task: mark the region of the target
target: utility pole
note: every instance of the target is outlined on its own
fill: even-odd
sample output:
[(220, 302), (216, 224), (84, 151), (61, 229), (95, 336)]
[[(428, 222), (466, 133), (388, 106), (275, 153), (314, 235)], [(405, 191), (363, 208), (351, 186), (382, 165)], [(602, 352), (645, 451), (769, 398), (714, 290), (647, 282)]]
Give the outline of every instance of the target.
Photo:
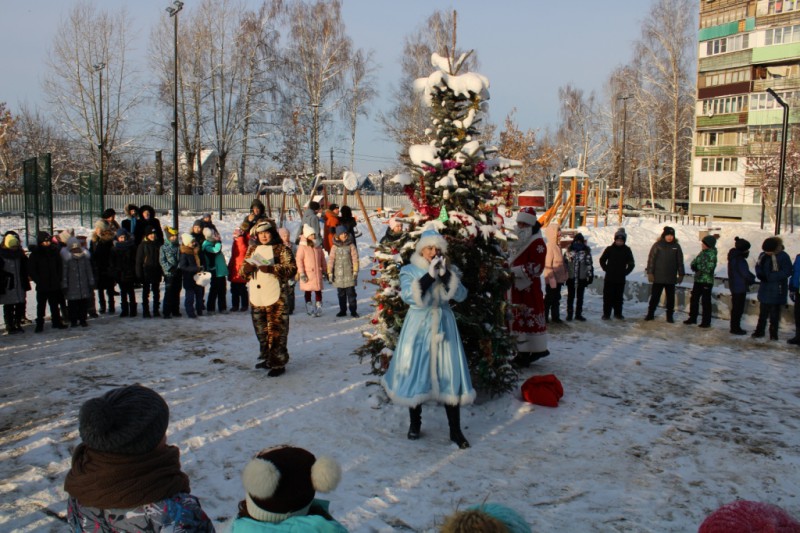
[(100, 204), (99, 209), (101, 213), (104, 209), (104, 200), (105, 188), (104, 184), (105, 180), (104, 169), (104, 144), (103, 117), (103, 71), (106, 65), (103, 61), (94, 65), (93, 66), (94, 70), (99, 73), (99, 140), (98, 146), (100, 154), (99, 179), (100, 197)]
[(623, 96), (618, 96), (617, 100), (623, 100), (623, 127), (622, 150), (621, 160), (620, 183), (620, 187), (624, 187), (625, 172), (626, 154), (626, 140), (627, 118), (627, 99), (632, 97), (629, 95), (625, 95)]
[(176, 231), (179, 227), (178, 218), (179, 207), (178, 202), (178, 197), (179, 193), (178, 188), (178, 19), (177, 15), (181, 10), (183, 6), (183, 2), (179, 0), (174, 0), (171, 6), (167, 7), (166, 10), (174, 21), (174, 61), (173, 66), (174, 70), (173, 113), (173, 119), (172, 123), (173, 133), (173, 227)]
[(334, 165), (334, 149), (332, 146), (330, 149), (330, 170), (329, 179), (333, 179)]

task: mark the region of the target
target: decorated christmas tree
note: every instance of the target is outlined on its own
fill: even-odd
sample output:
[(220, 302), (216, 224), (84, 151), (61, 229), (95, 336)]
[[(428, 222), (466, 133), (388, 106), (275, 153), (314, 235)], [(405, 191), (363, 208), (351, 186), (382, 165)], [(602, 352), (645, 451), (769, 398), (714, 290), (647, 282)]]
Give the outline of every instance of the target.
[(478, 127), (488, 101), (488, 80), (478, 73), (458, 73), (468, 53), (457, 59), (433, 54), (431, 60), (435, 70), (429, 77), (416, 80), (415, 86), (431, 109), (431, 127), (425, 130), (429, 144), (409, 146), (409, 173), (396, 176), (393, 180), (403, 186), (415, 211), (397, 220), (403, 224), (403, 230), (396, 238), (383, 241), (376, 248), (373, 280), (378, 286), (375, 297), (374, 332), (366, 333), (367, 343), (356, 352), (363, 357), (370, 357), (373, 373), (382, 374), (388, 367), (407, 307), (400, 297), (399, 272), (414, 251), (417, 240), (424, 227), (433, 224), (448, 241), (450, 261), (461, 271), (462, 282), (469, 291), (468, 299), (454, 307), (474, 384), (478, 389), (493, 395), (511, 390), (518, 377), (510, 362), (517, 348), (507, 326), (507, 293), (512, 282), (506, 263), (504, 217), (512, 202), (514, 181), (513, 174), (518, 162), (497, 157), (483, 145)]

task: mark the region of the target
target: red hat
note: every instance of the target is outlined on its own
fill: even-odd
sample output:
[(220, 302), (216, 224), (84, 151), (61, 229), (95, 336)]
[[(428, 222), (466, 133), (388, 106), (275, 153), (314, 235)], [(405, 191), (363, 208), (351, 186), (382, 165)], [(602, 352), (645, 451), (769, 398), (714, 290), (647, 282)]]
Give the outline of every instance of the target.
[(560, 399), (563, 395), (563, 388), (561, 383), (556, 376), (552, 374), (547, 375), (533, 376), (525, 381), (521, 388), (522, 398), (527, 402), (539, 405), (551, 407), (557, 407)]
[(749, 533), (753, 532), (774, 533), (800, 533), (800, 523), (779, 507), (766, 503), (743, 500), (738, 500), (721, 507), (708, 516), (700, 526), (698, 533)]
[(516, 220), (518, 223), (520, 222), (528, 224), (533, 226), (538, 220), (534, 207), (526, 206), (521, 208), (517, 215)]

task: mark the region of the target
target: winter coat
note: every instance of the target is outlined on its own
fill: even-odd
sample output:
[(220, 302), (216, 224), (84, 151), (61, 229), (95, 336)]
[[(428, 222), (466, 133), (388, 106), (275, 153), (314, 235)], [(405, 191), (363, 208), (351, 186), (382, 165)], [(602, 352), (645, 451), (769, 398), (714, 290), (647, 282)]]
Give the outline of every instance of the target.
[(316, 213), (312, 209), (308, 208), (303, 212), (301, 227), (306, 224), (312, 228), (314, 232), (315, 238), (315, 245), (318, 247), (322, 246), (322, 234), (320, 230), (320, 221)]
[(234, 238), (232, 245), (230, 258), (227, 265), (228, 271), (228, 278), (231, 283), (246, 283), (246, 280), (238, 273), (243, 263), (248, 246), (248, 234), (243, 234)]
[(159, 250), (159, 263), (163, 274), (165, 278), (170, 278), (179, 273), (178, 266), (180, 251), (180, 247), (178, 241), (172, 242), (168, 240)]
[(543, 277), (546, 285), (552, 288), (567, 281), (568, 274), (563, 255), (560, 246), (558, 235), (561, 227), (557, 224), (550, 224), (544, 231), (546, 242), (546, 254), (545, 263), (543, 271)]
[(585, 281), (590, 284), (594, 280), (593, 262), (590, 248), (583, 243), (579, 242), (573, 242), (567, 250), (566, 259), (569, 279), (577, 279), (581, 281)]
[[(327, 266), (323, 249), (309, 245), (308, 240), (303, 238), (297, 249), (295, 259), (297, 267), (297, 271), (300, 280), (299, 285), (300, 290), (305, 291), (319, 291), (323, 290), (323, 278), (326, 273)], [(303, 275), (307, 276), (307, 281), (303, 281)]]
[(605, 281), (611, 283), (625, 283), (626, 278), (633, 270), (635, 266), (634, 257), (630, 248), (624, 244), (620, 246), (613, 244), (605, 248), (599, 260), (600, 266), (605, 273)]
[(11, 304), (16, 304), (25, 302), (26, 297), (25, 293), (31, 289), (28, 274), (28, 260), (24, 251), (20, 248), (11, 249), (2, 247), (0, 250), (0, 274), (4, 271), (5, 275), (0, 275), (0, 281), (2, 284), (2, 289), (0, 289), (0, 304), (4, 305)]
[(334, 240), (334, 247), (329, 255), (328, 270), (328, 275), (331, 282), (336, 288), (348, 288), (356, 285), (359, 266), (359, 262), (357, 249), (350, 234), (349, 233), (344, 242), (338, 239)]
[(334, 243), (335, 237), (335, 229), (338, 224), (339, 226), (339, 216), (330, 210), (326, 210), (324, 214), (324, 234), (323, 247), (326, 253), (330, 253)]
[(467, 291), (461, 283), (460, 274), (455, 268), (449, 267), (450, 276), (446, 283), (439, 277), (423, 292), (421, 279), (431, 280), (428, 274), (429, 262), (417, 253), (413, 253), (409, 264), (400, 270), (400, 297), (409, 307), (388, 369), (381, 381), (389, 397), (397, 404), (413, 407), (429, 400), (451, 405), (464, 405), (474, 402), (476, 393), (472, 386), (467, 362), (454, 314), (450, 306), (450, 299), (460, 302), (467, 298)]
[(201, 249), (203, 257), (203, 263), (207, 271), (211, 273), (213, 277), (228, 277), (228, 270), (226, 261), (222, 252), (222, 245), (221, 241), (215, 241), (207, 240), (203, 242)]
[(160, 249), (162, 245), (156, 240), (152, 241), (145, 239), (138, 245), (136, 259), (136, 275), (139, 280), (149, 283), (160, 284), (162, 277), (162, 271), (160, 263)]
[(53, 244), (46, 246), (39, 244), (31, 248), (31, 252), (28, 261), (28, 271), (30, 278), (36, 285), (36, 291), (48, 291), (61, 290), (62, 284), (62, 275), (63, 263), (60, 256), (58, 248)]
[(79, 300), (91, 298), (95, 285), (91, 263), (88, 253), (81, 251), (81, 254), (76, 254), (70, 253), (68, 258), (64, 260), (61, 288), (65, 291), (65, 300)]
[(180, 245), (180, 250), (178, 264), (178, 269), (181, 273), (182, 277), (182, 284), (184, 289), (193, 289), (196, 285), (193, 276), (198, 272), (203, 270), (202, 263), (199, 258), (199, 251), (196, 247)]
[(756, 276), (760, 282), (758, 292), (758, 301), (765, 304), (771, 304), (784, 305), (787, 303), (788, 289), (788, 281), (793, 273), (793, 267), (791, 259), (785, 251), (781, 251), (771, 255), (762, 252), (759, 256), (756, 265), (755, 272)]
[(793, 266), (793, 274), (791, 278), (789, 283), (789, 287), (790, 291), (794, 292), (798, 292), (800, 288), (800, 254), (798, 254), (795, 259)]
[(101, 509), (83, 506), (78, 503), (77, 499), (70, 497), (68, 501), (67, 523), (71, 532), (101, 532), (134, 531), (144, 533), (175, 533), (179, 532), (192, 533), (213, 533), (215, 529), (212, 522), (202, 509), (199, 501), (195, 496), (185, 493), (179, 493), (174, 496), (132, 509), (121, 510)]
[[(346, 533), (347, 529), (336, 521), (319, 514), (310, 514), (299, 516), (293, 516), (277, 523), (263, 522), (247, 517), (236, 518), (231, 525), (230, 533)], [(313, 499), (312, 504), (312, 511), (314, 506), (320, 506), (327, 515), (329, 502), (323, 500)]]
[(746, 258), (749, 252), (745, 252), (735, 248), (730, 248), (728, 255), (728, 273), (729, 289), (732, 294), (740, 294), (747, 293), (750, 285), (754, 284), (756, 280), (755, 276), (749, 269)]
[(90, 244), (90, 257), (93, 267), (93, 273), (97, 289), (102, 290), (113, 289), (116, 282), (110, 271), (110, 265), (112, 250), (114, 245), (115, 231), (108, 230), (100, 233), (94, 232), (91, 237)]
[(346, 227), (349, 233), (353, 239), (354, 244), (357, 238), (362, 235), (356, 231), (357, 225), (357, 221), (353, 215), (350, 206), (342, 206), (340, 209), (340, 213), (339, 217), (338, 224)]
[[(149, 227), (153, 227), (156, 232), (156, 241), (160, 244), (164, 244), (164, 237), (162, 228), (159, 219), (155, 217), (155, 212), (154, 208), (148, 205), (142, 205), (139, 210), (139, 217), (136, 222), (135, 229), (133, 233), (135, 241), (137, 245), (143, 241), (147, 230)], [(145, 213), (147, 213), (149, 218), (145, 218)]]
[[(294, 256), (290, 247), (284, 244), (276, 234), (275, 240), (270, 241), (278, 243), (265, 245), (257, 244), (250, 244), (245, 255), (245, 259), (247, 259), (257, 252), (260, 246), (270, 246), (273, 256), (274, 269), (272, 274), (264, 273), (257, 270), (248, 275), (243, 272), (243, 266), (238, 273), (249, 282), (252, 282), (249, 287), (250, 304), (256, 307), (260, 307), (252, 302), (259, 300), (259, 279), (268, 279), (264, 276), (274, 276), (278, 280), (280, 293), (279, 299), (285, 301), (293, 292), (293, 285), (290, 286), (289, 281), (294, 279), (297, 273), (297, 265)], [(242, 264), (244, 267), (244, 260)]]
[[(250, 213), (242, 221), (248, 225), (247, 232), (260, 220), (264, 220), (268, 218), (265, 213), (265, 207), (262, 201), (257, 198), (251, 202)], [(257, 215), (253, 210), (256, 206), (259, 211)]]
[(707, 248), (699, 253), (691, 262), (690, 267), (694, 274), (694, 283), (710, 284), (713, 285), (717, 262), (717, 252), (716, 248)]
[(648, 256), (648, 260), (646, 270), (648, 277), (653, 275), (653, 283), (669, 285), (673, 285), (677, 283), (677, 278), (685, 275), (684, 259), (681, 247), (676, 238), (670, 244), (662, 237), (652, 246)]
[(109, 266), (109, 272), (116, 283), (134, 283), (136, 280), (136, 246), (132, 238), (130, 237), (124, 242), (115, 241), (111, 252)]

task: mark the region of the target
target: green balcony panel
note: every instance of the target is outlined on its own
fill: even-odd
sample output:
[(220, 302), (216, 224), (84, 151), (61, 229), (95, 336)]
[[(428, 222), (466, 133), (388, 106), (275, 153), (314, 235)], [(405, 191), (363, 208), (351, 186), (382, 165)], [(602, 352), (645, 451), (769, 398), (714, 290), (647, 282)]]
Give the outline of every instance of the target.
[[(783, 109), (775, 109), (773, 110), (763, 110), (755, 111), (751, 110), (748, 115), (747, 126), (781, 125), (783, 120)], [(790, 108), (789, 119), (790, 123), (795, 124), (800, 123), (800, 112)], [(698, 120), (698, 127), (699, 125), (699, 118)]]
[(724, 115), (716, 115), (711, 117), (703, 116), (697, 116), (696, 128), (726, 126), (735, 126), (740, 124), (740, 114), (726, 114)]
[(797, 59), (800, 55), (800, 43), (787, 44), (761, 47), (752, 50), (752, 60), (753, 64), (758, 64), (790, 59)]
[(744, 67), (748, 66), (754, 61), (753, 56), (754, 50), (749, 49), (739, 51), (702, 58), (698, 61), (698, 72), (702, 73), (707, 72), (727, 69)]
[(741, 152), (740, 147), (736, 146), (696, 146), (695, 156), (734, 156), (743, 155), (738, 152)]
[(711, 27), (701, 29), (698, 33), (698, 41), (702, 42), (732, 35), (739, 33), (739, 22), (737, 21), (727, 23)]

